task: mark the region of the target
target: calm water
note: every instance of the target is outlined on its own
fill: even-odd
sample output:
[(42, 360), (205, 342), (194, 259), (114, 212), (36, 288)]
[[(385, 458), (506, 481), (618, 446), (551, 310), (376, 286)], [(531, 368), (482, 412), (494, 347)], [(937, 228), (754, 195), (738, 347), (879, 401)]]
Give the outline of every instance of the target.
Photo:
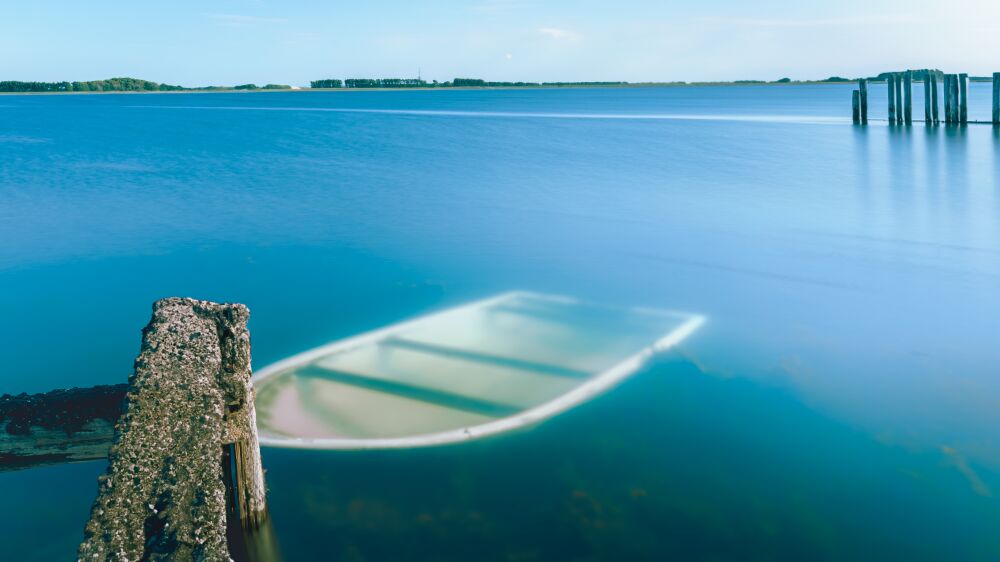
[[(251, 310), (256, 367), (337, 338), (503, 291), (527, 289), (619, 304), (678, 308), (706, 314), (709, 323), (679, 348), (606, 396), (532, 431), (460, 446), (400, 452), (345, 453), (264, 450), (274, 525), (285, 560), (603, 560), (998, 560), (1000, 550), (1000, 137), (992, 128), (852, 127), (848, 86), (787, 87), (0, 97), (0, 393), (125, 381), (153, 300), (172, 294), (247, 303)], [(101, 462), (0, 474), (0, 532), (6, 560), (72, 559), (93, 497)], [(972, 118), (989, 117), (989, 86), (972, 85)], [(873, 118), (884, 114), (884, 87), (871, 91)]]

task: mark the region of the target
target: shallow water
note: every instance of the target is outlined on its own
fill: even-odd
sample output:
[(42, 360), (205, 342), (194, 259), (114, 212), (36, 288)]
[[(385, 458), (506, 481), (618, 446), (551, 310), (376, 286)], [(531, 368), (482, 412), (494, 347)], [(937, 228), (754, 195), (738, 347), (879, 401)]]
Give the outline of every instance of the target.
[[(674, 556), (688, 560), (995, 560), (1000, 554), (1000, 219), (1000, 136), (991, 128), (851, 126), (849, 86), (60, 96), (4, 96), (0, 102), (0, 393), (121, 382), (128, 376), (153, 299), (174, 294), (247, 303), (251, 309), (256, 368), (329, 341), (508, 290), (526, 289), (616, 304), (691, 310), (710, 321), (682, 346), (614, 391), (534, 430), (459, 446), (379, 453), (264, 450), (274, 527), (285, 558), (364, 560), (639, 560)], [(22, 560), (72, 557), (102, 467), (92, 463), (0, 475), (0, 497), (29, 499), (32, 507), (0, 513), (5, 555)], [(989, 117), (989, 85), (971, 85), (972, 118)], [(884, 114), (884, 87), (871, 91), (872, 117)]]

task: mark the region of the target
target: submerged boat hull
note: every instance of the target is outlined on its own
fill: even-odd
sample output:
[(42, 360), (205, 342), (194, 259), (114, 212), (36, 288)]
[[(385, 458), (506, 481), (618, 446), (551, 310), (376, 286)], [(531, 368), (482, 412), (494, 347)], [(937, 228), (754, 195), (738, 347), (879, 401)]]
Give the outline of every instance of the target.
[(320, 449), (366, 449), (405, 448), (448, 444), (494, 435), (536, 424), (593, 399), (638, 371), (654, 354), (674, 346), (695, 331), (706, 319), (697, 314), (638, 308), (615, 308), (585, 303), (569, 298), (523, 292), (511, 292), (336, 342), (291, 357), (259, 371), (254, 378), (260, 445)]

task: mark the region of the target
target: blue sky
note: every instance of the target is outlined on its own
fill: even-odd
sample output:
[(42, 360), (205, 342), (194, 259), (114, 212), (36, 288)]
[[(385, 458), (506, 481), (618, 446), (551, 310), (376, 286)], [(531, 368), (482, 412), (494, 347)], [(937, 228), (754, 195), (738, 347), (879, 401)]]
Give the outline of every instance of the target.
[(640, 81), (818, 78), (835, 75), (853, 76), (900, 68), (936, 67), (980, 75), (1000, 70), (1000, 4), (992, 0), (845, 0), (830, 2), (778, 0), (618, 1), (566, 0), (373, 0), (369, 1), (267, 0), (0, 0), (0, 80), (84, 80), (126, 75), (188, 86), (253, 82), (303, 85), (312, 79), (330, 77), (413, 77), (420, 69), (425, 79), (447, 80), (457, 76), (504, 80), (617, 80)]

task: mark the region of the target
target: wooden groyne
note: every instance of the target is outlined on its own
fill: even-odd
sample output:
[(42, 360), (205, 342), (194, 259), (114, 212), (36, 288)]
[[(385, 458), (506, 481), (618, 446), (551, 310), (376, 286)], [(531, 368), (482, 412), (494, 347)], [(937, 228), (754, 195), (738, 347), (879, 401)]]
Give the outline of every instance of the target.
[(266, 517), (265, 489), (257, 436), (250, 365), (250, 337), (246, 327), (249, 311), (245, 307), (172, 297), (155, 302), (152, 319), (143, 332), (142, 347), (129, 382), (124, 411), (115, 428), (115, 441), (110, 450), (108, 472), (99, 479), (99, 489), (79, 552), (80, 560), (230, 560), (226, 531), (227, 511), (238, 516), (245, 530), (258, 527)]
[[(887, 120), (890, 125), (909, 125), (913, 123), (913, 86), (915, 71), (908, 70), (904, 72), (893, 72), (884, 74), (887, 88)], [(944, 99), (944, 122), (949, 125), (963, 125), (984, 123), (969, 120), (969, 107), (968, 94), (969, 76), (965, 72), (956, 74), (942, 74), (943, 78), (942, 88)], [(923, 122), (927, 125), (937, 125), (940, 121), (939, 110), (938, 77), (940, 71), (934, 70), (917, 71), (924, 85), (924, 115)], [(868, 124), (868, 88), (870, 80), (861, 78), (858, 82), (858, 89), (852, 91), (852, 119), (855, 124)], [(994, 73), (992, 80), (993, 88), (991, 121), (985, 122), (1000, 127), (1000, 73)]]
[(25, 394), (0, 396), (0, 471), (15, 470), (50, 464), (101, 459), (106, 458), (113, 441), (115, 423), (121, 414), (123, 401), (128, 390), (126, 383), (82, 389), (78, 388), (31, 395)]

